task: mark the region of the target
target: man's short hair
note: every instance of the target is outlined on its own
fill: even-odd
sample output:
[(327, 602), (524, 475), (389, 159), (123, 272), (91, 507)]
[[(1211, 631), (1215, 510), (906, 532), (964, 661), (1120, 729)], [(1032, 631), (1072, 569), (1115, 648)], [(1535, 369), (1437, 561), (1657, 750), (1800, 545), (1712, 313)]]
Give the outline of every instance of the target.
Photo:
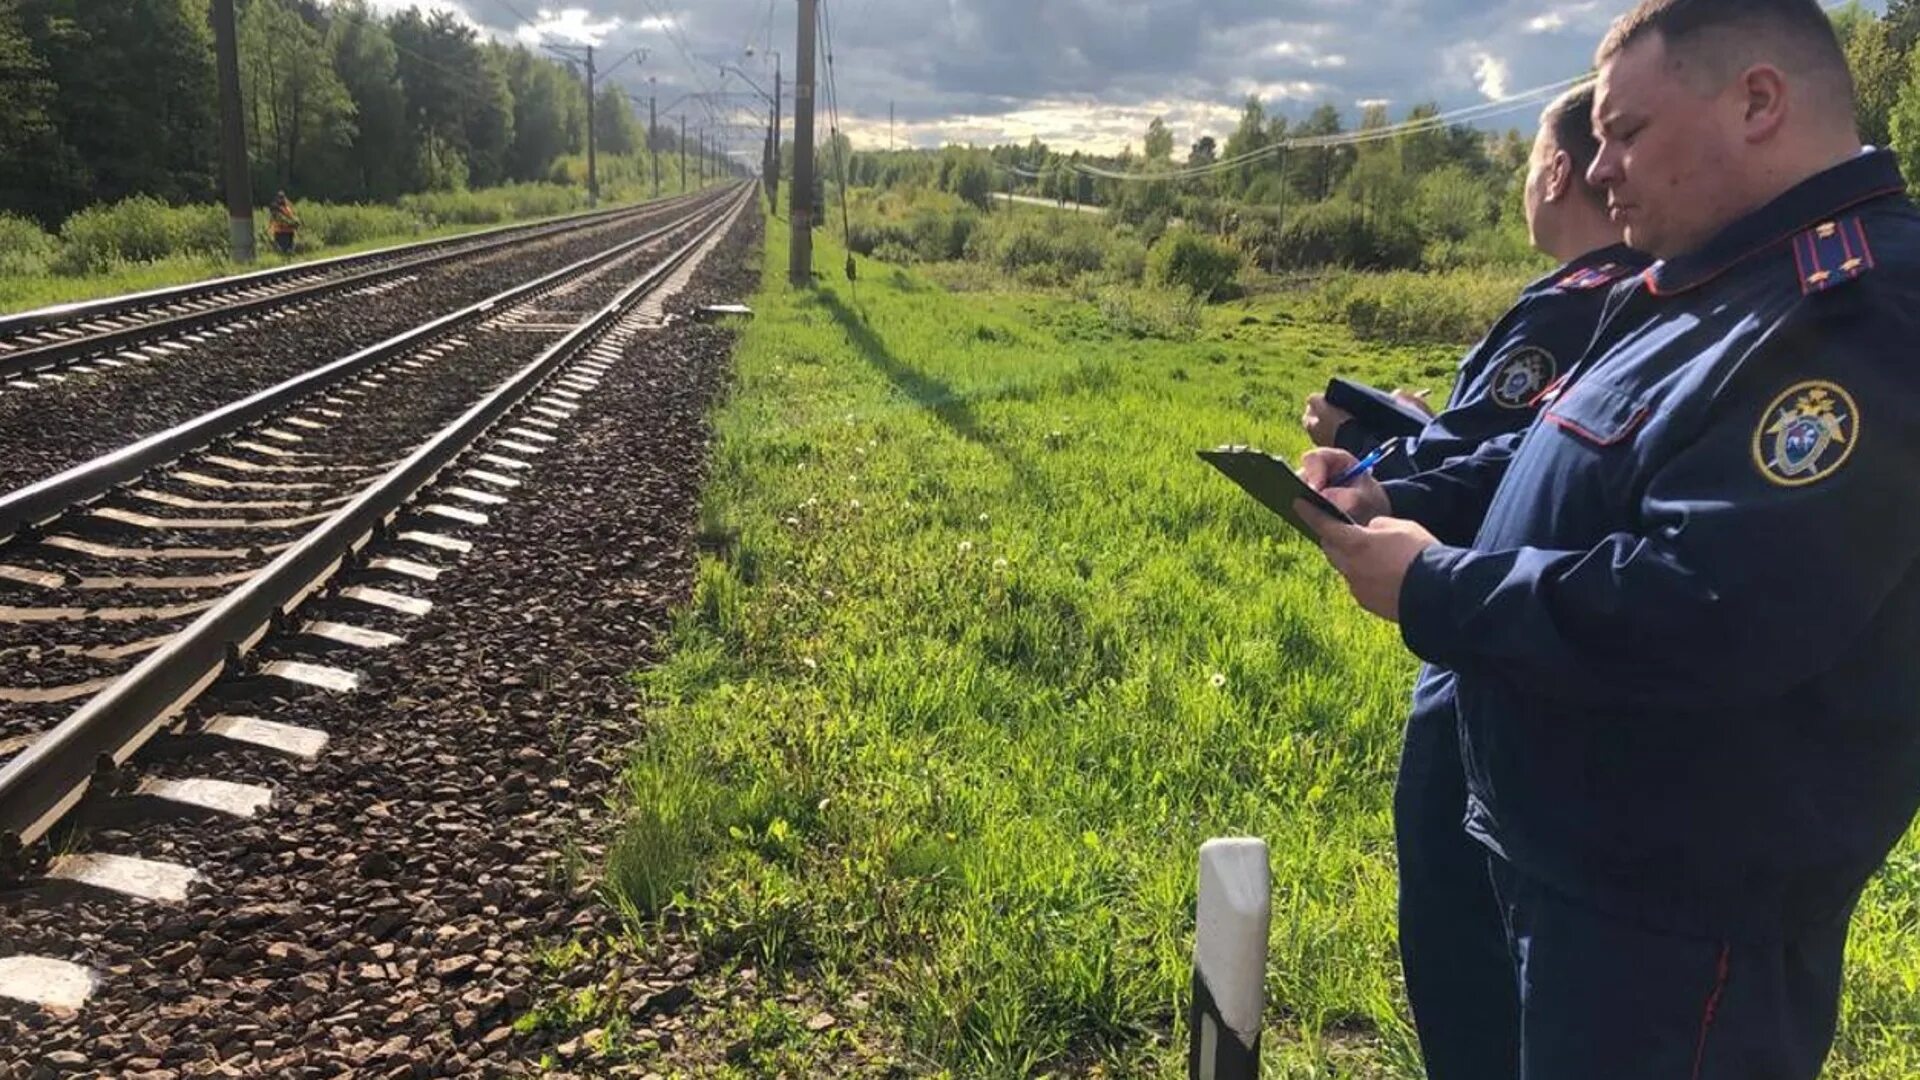
[(1708, 77), (1715, 90), (1753, 63), (1767, 62), (1830, 93), (1851, 112), (1854, 93), (1852, 77), (1831, 20), (1816, 0), (1642, 0), (1629, 12), (1615, 21), (1596, 53), (1596, 65), (1602, 65), (1636, 42), (1658, 34), (1674, 61), (1690, 63)]
[(1564, 93), (1546, 108), (1542, 115), (1541, 126), (1550, 132), (1556, 149), (1568, 154), (1576, 179), (1576, 188), (1600, 199), (1602, 194), (1587, 183), (1586, 174), (1598, 154), (1600, 145), (1594, 131), (1592, 119), (1596, 91), (1593, 83), (1588, 82)]

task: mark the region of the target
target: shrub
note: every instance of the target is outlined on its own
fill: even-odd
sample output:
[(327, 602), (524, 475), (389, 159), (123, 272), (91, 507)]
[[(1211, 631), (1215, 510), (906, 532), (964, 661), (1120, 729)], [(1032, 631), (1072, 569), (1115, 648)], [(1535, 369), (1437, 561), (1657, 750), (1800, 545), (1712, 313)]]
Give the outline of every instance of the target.
[(1331, 200), (1301, 210), (1283, 225), (1278, 250), (1279, 264), (1292, 269), (1334, 266), (1376, 270), (1411, 269), (1418, 266), (1423, 248), (1418, 231), (1411, 222), (1395, 214), (1369, 214), (1359, 205), (1343, 200)]
[(167, 207), (156, 198), (138, 196), (115, 203), (88, 207), (70, 216), (61, 228), (62, 249), (58, 261), (60, 272), (75, 274), (103, 270), (119, 262), (159, 259), (173, 253), (173, 238), (170, 233)]
[(1134, 338), (1156, 338), (1170, 340), (1192, 340), (1201, 326), (1201, 301), (1194, 295), (1181, 296), (1158, 291), (1111, 287), (1098, 291), (1096, 304), (1102, 319), (1113, 331)]
[(1139, 285), (1144, 279), (1148, 265), (1149, 251), (1144, 243), (1131, 237), (1115, 237), (1108, 247), (1103, 264), (1104, 273), (1113, 281), (1124, 284)]
[(1210, 301), (1236, 282), (1242, 267), (1242, 254), (1225, 241), (1188, 229), (1180, 229), (1166, 234), (1150, 254), (1150, 268), (1153, 280), (1164, 286), (1181, 288), (1203, 301)]
[(305, 207), (296, 207), (303, 225), (297, 237), (297, 249), (304, 251), (320, 248), (357, 244), (385, 237), (399, 237), (418, 230), (421, 222), (414, 215), (395, 207), (356, 205), (313, 204)]
[(1480, 269), (1438, 273), (1336, 273), (1323, 279), (1309, 297), (1309, 310), (1322, 320), (1343, 323), (1362, 338), (1405, 343), (1467, 344), (1482, 335), (1507, 311), (1532, 271)]
[(43, 273), (57, 250), (57, 241), (33, 220), (0, 211), (0, 276), (25, 276)]

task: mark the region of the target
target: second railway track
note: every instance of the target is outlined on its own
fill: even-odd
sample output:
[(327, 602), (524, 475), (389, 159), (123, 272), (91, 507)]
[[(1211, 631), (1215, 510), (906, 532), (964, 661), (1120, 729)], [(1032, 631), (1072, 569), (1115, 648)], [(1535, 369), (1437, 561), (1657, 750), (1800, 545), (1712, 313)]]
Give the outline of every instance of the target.
[(67, 373), (33, 391), (0, 392), (0, 492), (20, 487), (232, 401), (260, 391), (330, 359), (363, 349), (437, 316), (468, 306), (534, 277), (570, 265), (718, 196), (711, 192), (695, 199), (651, 205), (611, 219), (590, 222), (564, 232), (520, 239), (510, 246), (461, 257), (370, 287), (380, 292), (361, 296), (362, 288), (316, 300), (295, 301), (267, 313), (238, 317), (179, 338), (145, 347), (140, 361), (86, 375)]
[[(383, 617), (417, 612), (400, 583), (437, 576), (436, 564), (463, 546), (443, 534), (474, 523), (511, 496), (528, 464), (564, 436), (566, 423), (605, 369), (592, 358), (647, 319), (646, 297), (740, 216), (748, 193), (736, 189), (726, 199), (606, 253), (308, 376), (223, 415), (204, 418), (1, 500), (0, 607), (0, 834), (15, 852), (41, 839), (110, 766), (127, 760), (213, 680), (243, 674), (301, 684), (348, 686), (351, 675), (297, 662), (247, 669), (248, 650), (274, 631), (362, 650), (397, 646), (400, 637), (375, 628)], [(365, 620), (293, 614), (323, 587), (326, 608), (359, 610)], [(327, 584), (343, 565), (386, 583)], [(31, 852), (13, 868), (29, 874), (85, 864), (47, 865)], [(414, 495), (437, 481), (437, 498), (414, 505)], [(367, 546), (376, 536), (386, 542), (377, 556)]]
[(14, 391), (35, 389), (71, 370), (87, 374), (187, 348), (180, 340), (243, 318), (340, 295), (374, 295), (431, 267), (494, 252), (584, 228), (669, 209), (687, 200), (682, 198), (594, 212), (308, 262), (126, 296), (63, 305), (0, 317), (0, 387)]

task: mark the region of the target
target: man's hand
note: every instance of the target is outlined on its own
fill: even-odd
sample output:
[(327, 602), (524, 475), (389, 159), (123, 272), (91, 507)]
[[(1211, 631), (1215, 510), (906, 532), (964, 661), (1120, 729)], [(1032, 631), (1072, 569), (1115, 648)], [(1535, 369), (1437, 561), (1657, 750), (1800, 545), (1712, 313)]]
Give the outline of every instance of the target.
[(1309, 452), (1303, 457), (1298, 475), (1312, 489), (1319, 492), (1355, 520), (1363, 524), (1391, 513), (1391, 506), (1384, 488), (1370, 473), (1340, 488), (1328, 488), (1329, 484), (1358, 463), (1352, 454), (1340, 449), (1320, 449)]
[(1437, 415), (1434, 409), (1426, 399), (1430, 391), (1424, 389), (1416, 391), (1401, 388), (1395, 390), (1393, 395), (1395, 399), (1420, 411), (1431, 418)]
[(1340, 426), (1351, 419), (1351, 414), (1329, 404), (1322, 393), (1315, 393), (1309, 396), (1303, 418), (1303, 425), (1312, 442), (1318, 447), (1332, 447), (1335, 443), (1335, 436)]
[(1295, 502), (1294, 508), (1315, 531), (1331, 564), (1345, 578), (1354, 597), (1365, 610), (1388, 621), (1399, 622), (1399, 598), (1408, 570), (1421, 553), (1439, 541), (1416, 522), (1382, 517), (1365, 526), (1353, 526), (1334, 520), (1305, 502)]

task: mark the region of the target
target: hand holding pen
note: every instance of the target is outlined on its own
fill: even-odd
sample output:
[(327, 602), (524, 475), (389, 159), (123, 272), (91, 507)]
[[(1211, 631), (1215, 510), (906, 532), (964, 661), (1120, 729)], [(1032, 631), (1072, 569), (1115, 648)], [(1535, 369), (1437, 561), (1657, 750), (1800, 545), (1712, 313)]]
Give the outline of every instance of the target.
[(1377, 465), (1399, 449), (1402, 440), (1395, 438), (1386, 440), (1329, 483), (1326, 488), (1342, 488), (1364, 475), (1369, 475)]

